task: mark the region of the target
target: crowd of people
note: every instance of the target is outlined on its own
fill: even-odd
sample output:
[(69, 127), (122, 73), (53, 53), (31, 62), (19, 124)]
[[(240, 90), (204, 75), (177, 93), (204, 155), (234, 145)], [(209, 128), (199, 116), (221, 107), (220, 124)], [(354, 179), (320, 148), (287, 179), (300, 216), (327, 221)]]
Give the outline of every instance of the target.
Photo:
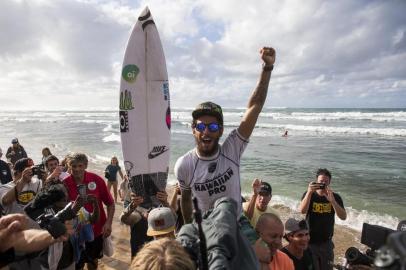
[[(247, 109), (238, 127), (229, 134), (222, 144), (218, 143), (223, 133), (224, 122), (222, 108), (213, 102), (200, 103), (192, 113), (192, 132), (197, 146), (177, 159), (174, 170), (178, 183), (170, 199), (166, 190), (160, 190), (155, 195), (160, 205), (153, 209), (145, 207), (143, 197), (132, 192), (129, 178), (122, 171), (117, 158), (113, 156), (105, 171), (105, 179), (87, 170), (88, 162), (87, 156), (82, 153), (69, 153), (61, 162), (48, 148), (44, 148), (42, 163), (36, 166), (17, 139), (13, 139), (6, 155), (8, 163), (0, 160), (0, 202), (3, 216), (0, 220), (0, 243), (1, 265), (9, 264), (10, 269), (83, 269), (86, 264), (88, 269), (97, 269), (99, 260), (103, 255), (103, 247), (114, 229), (112, 225), (118, 196), (123, 203), (123, 211), (120, 215), (120, 221), (130, 227), (131, 269), (318, 269), (323, 270), (332, 269), (334, 258), (334, 246), (332, 239), (336, 214), (341, 219), (346, 219), (346, 212), (341, 197), (330, 188), (332, 174), (326, 169), (319, 169), (303, 196), (298, 210), (303, 216), (289, 217), (284, 224), (277, 211), (270, 206), (273, 191), (269, 182), (254, 178), (252, 185), (252, 196), (246, 203), (241, 195), (240, 162), (267, 96), (268, 87), (275, 60), (274, 48), (263, 47), (260, 52), (263, 65), (258, 84), (249, 98)], [(286, 239), (287, 245), (282, 247), (282, 238)], [(193, 199), (200, 209), (194, 209)], [(118, 185), (118, 174), (122, 184)]]

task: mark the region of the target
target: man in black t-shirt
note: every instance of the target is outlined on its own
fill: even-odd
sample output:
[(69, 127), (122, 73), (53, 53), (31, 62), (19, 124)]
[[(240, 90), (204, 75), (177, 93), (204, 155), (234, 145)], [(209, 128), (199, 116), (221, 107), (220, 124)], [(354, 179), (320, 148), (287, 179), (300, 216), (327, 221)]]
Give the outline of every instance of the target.
[(288, 242), (289, 244), (281, 249), (281, 251), (287, 254), (292, 260), (294, 264), (295, 270), (316, 270), (315, 265), (313, 259), (311, 250), (309, 248), (309, 241), (310, 239), (308, 226), (306, 220), (298, 220), (294, 218), (289, 218), (285, 223), (285, 233), (284, 237)]
[(333, 269), (334, 255), (334, 245), (332, 241), (332, 237), (334, 232), (335, 214), (341, 219), (345, 220), (347, 215), (341, 198), (338, 194), (333, 192), (329, 185), (331, 181), (331, 173), (326, 169), (318, 169), (316, 176), (316, 182), (309, 183), (308, 190), (304, 194), (301, 202), (299, 206), (299, 210), (302, 214), (306, 214), (306, 219), (309, 225), (310, 237), (310, 246), (318, 269), (328, 270)]

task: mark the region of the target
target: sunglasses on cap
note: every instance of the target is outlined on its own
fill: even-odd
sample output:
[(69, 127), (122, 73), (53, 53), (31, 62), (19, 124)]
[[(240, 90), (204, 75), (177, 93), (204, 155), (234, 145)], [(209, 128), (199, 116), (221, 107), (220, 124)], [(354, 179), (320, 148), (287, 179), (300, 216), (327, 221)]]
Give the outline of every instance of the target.
[(201, 122), (196, 124), (195, 123), (194, 128), (198, 131), (203, 133), (206, 128), (207, 127), (210, 132), (216, 132), (220, 130), (221, 126), (220, 124), (216, 123), (212, 123), (206, 124)]

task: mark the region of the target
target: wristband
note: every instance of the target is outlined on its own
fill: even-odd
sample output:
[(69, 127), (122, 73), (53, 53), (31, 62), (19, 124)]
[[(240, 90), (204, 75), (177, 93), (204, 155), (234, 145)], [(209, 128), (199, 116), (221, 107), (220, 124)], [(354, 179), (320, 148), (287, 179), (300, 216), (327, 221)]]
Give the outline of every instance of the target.
[(262, 70), (265, 71), (272, 71), (274, 67), (274, 65), (268, 65), (264, 63), (262, 66)]

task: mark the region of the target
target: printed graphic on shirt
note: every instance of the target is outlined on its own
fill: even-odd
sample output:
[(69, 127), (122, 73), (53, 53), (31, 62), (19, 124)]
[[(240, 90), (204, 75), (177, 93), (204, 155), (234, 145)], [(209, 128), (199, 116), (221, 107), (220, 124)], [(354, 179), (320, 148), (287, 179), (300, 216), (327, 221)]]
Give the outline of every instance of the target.
[(36, 194), (36, 193), (30, 190), (26, 190), (28, 191), (22, 191), (22, 192), (18, 194), (18, 202), (21, 204), (25, 205), (29, 203), (29, 202), (33, 200)]
[(312, 206), (312, 212), (317, 213), (321, 213), (319, 214), (326, 213), (331, 213), (332, 209), (331, 208), (331, 203), (316, 203), (314, 202)]
[(222, 193), (226, 191), (226, 184), (227, 182), (231, 177), (234, 174), (233, 170), (229, 167), (226, 171), (226, 172), (212, 179), (208, 179), (203, 183), (195, 183), (194, 186), (195, 191), (202, 192), (207, 192), (209, 196), (213, 196), (211, 195), (216, 194)]

